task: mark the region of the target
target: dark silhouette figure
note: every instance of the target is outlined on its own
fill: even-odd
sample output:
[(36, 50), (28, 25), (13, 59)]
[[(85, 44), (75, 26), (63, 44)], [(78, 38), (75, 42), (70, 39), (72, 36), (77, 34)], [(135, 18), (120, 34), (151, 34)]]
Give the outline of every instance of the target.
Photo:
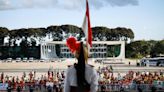
[(156, 90), (158, 89), (153, 85), (151, 88), (151, 92), (158, 92)]
[(17, 92), (21, 92), (21, 87), (19, 85), (17, 88)]
[(31, 84), (29, 87), (29, 91), (32, 92), (34, 92), (34, 88)]
[(138, 92), (143, 92), (140, 84), (139, 86), (138, 84), (137, 88)]
[(7, 87), (7, 92), (11, 92), (12, 89), (10, 85)]
[(52, 92), (52, 87), (49, 85), (47, 88), (48, 92)]

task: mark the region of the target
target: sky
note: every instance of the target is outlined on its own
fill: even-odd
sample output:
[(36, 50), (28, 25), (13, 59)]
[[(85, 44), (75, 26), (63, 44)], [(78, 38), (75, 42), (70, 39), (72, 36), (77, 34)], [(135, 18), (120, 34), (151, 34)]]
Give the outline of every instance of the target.
[[(164, 0), (88, 0), (89, 2), (91, 27), (100, 26), (104, 26), (110, 28), (123, 27), (130, 28), (134, 31), (135, 36), (134, 40), (163, 40), (164, 38)], [(79, 27), (81, 27), (83, 22), (86, 9), (85, 8), (85, 0), (0, 0), (0, 27), (6, 27), (11, 30), (14, 29), (24, 28), (28, 28), (47, 27), (51, 25), (61, 25), (68, 24), (75, 25)]]

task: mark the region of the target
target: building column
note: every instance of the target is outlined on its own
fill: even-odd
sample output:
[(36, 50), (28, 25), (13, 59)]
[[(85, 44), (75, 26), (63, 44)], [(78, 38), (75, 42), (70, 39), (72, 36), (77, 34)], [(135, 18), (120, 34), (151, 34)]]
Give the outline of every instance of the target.
[(43, 57), (43, 50), (42, 52), (43, 48), (42, 46), (43, 46), (41, 43), (40, 47), (41, 45), (40, 49), (41, 53), (40, 56), (41, 54), (41, 60)]

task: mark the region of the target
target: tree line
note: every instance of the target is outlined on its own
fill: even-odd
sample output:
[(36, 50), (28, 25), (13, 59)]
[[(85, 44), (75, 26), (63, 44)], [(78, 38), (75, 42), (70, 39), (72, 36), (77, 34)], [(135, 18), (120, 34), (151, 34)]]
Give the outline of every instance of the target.
[[(80, 39), (84, 37), (84, 34), (81, 28), (74, 25), (63, 25), (59, 26), (50, 26), (46, 28), (25, 28), (10, 30), (4, 27), (0, 27), (0, 45), (3, 45), (4, 43), (4, 38), (8, 36), (9, 36), (9, 43), (8, 45), (10, 46), (12, 42), (15, 46), (16, 44), (16, 40), (21, 39), (27, 41), (28, 38), (30, 38), (30, 42), (35, 42), (35, 39), (32, 38), (37, 38), (41, 39), (45, 37), (50, 34), (52, 35), (53, 41), (61, 41), (69, 37), (70, 35), (75, 36), (76, 36), (78, 40), (82, 40)], [(93, 36), (93, 41), (102, 41), (100, 40), (109, 41), (117, 41), (122, 40), (127, 41), (129, 38), (129, 40), (133, 40), (134, 39), (134, 35), (133, 31), (129, 28), (122, 27), (112, 28), (112, 29), (105, 27), (94, 27), (92, 28)], [(63, 31), (65, 35), (66, 34), (67, 35), (63, 36)]]
[(135, 41), (131, 42), (128, 44), (126, 44), (126, 57), (131, 58), (138, 58), (149, 57), (153, 57), (164, 56), (164, 40), (154, 41), (156, 40), (151, 40), (147, 41), (143, 40), (138, 40), (140, 41)]
[[(44, 37), (51, 35), (52, 40), (55, 41), (62, 41), (69, 37), (70, 36), (75, 36), (78, 40), (82, 40), (80, 39), (84, 38), (84, 34), (82, 30), (83, 29), (79, 27), (74, 25), (62, 25), (58, 26), (56, 25), (54, 26), (50, 26), (46, 28), (25, 28), (9, 30), (9, 29), (4, 27), (0, 27), (0, 46), (2, 47), (4, 44), (4, 38), (7, 37), (8, 37), (8, 41), (9, 40), (6, 46), (11, 47), (17, 46), (18, 45), (16, 42), (16, 41), (21, 39), (20, 46), (21, 50), (22, 50), (21, 54), (27, 53), (23, 56), (27, 56), (29, 53), (26, 52), (27, 48), (27, 47), (31, 47), (33, 50), (36, 45), (37, 41), (36, 40), (37, 38), (40, 43)], [(134, 37), (134, 33), (133, 33), (132, 29), (123, 27), (111, 28), (101, 26), (97, 26), (92, 28), (93, 35), (92, 40), (95, 41), (130, 41), (130, 43), (126, 43), (126, 57), (129, 58), (138, 58), (143, 57), (148, 55), (155, 56), (160, 54), (164, 54), (163, 50), (162, 49), (164, 48), (163, 44), (163, 40), (161, 41), (133, 41)]]

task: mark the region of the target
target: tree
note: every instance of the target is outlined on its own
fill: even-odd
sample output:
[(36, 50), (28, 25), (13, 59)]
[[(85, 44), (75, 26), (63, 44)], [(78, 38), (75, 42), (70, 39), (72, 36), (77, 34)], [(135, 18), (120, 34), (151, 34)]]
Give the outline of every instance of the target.
[(9, 30), (8, 29), (4, 27), (0, 27), (0, 45), (1, 47), (4, 43), (4, 39), (8, 34)]
[[(79, 37), (82, 37), (81, 31), (82, 32), (84, 31), (80, 30), (82, 29), (74, 25), (63, 25), (59, 27), (61, 28), (60, 29), (64, 32), (65, 32), (66, 35), (65, 36), (63, 39), (65, 39), (69, 37), (69, 36), (73, 36), (79, 39), (81, 38)], [(78, 36), (78, 34), (79, 34), (79, 35)]]
[(112, 33), (116, 33), (113, 35), (116, 35), (115, 38), (116, 36), (116, 40), (122, 40), (127, 41), (128, 39), (133, 40), (134, 38), (134, 34), (132, 30), (128, 28), (122, 27), (118, 27), (113, 30), (116, 31)]
[(20, 44), (21, 48), (21, 53), (22, 57), (26, 57), (29, 56), (28, 53), (28, 47), (30, 46), (30, 42), (27, 41), (27, 39), (23, 39)]
[(145, 57), (149, 55), (150, 55), (151, 47), (150, 48), (150, 43), (146, 41), (142, 40), (138, 41), (132, 42), (126, 45), (126, 57), (136, 58), (140, 58)]
[(16, 44), (17, 46), (16, 41), (18, 37), (17, 34), (17, 30), (10, 30), (9, 33), (9, 45), (10, 47), (13, 42), (14, 46), (16, 46)]
[(99, 40), (101, 41), (104, 40), (104, 36), (105, 38), (105, 40), (110, 41), (121, 41), (119, 40), (127, 41), (128, 39), (133, 40), (134, 38), (134, 34), (132, 30), (128, 28), (120, 27), (115, 28), (111, 29), (107, 28), (108, 27), (104, 27), (98, 26), (100, 27), (94, 27), (92, 28), (93, 32), (93, 39), (94, 41)]
[(52, 34), (53, 36), (53, 40), (56, 41), (61, 41), (69, 37), (69, 36), (73, 36), (77, 38), (79, 40), (84, 36), (83, 31), (82, 32), (81, 28), (78, 27), (73, 25), (62, 25), (60, 26), (51, 26), (47, 27), (48, 33), (48, 34)]
[(92, 28), (93, 38), (94, 41), (101, 40), (102, 42), (104, 36), (108, 41), (110, 39), (111, 41), (111, 33), (110, 35), (111, 32), (109, 28), (105, 27), (99, 27), (101, 26), (97, 27), (94, 27)]
[(50, 26), (48, 27), (47, 28), (48, 32), (50, 35), (51, 33), (53, 37), (53, 41), (62, 41), (62, 31), (59, 26)]
[(43, 32), (47, 29), (43, 28), (29, 28), (27, 29), (29, 36), (38, 37), (45, 36), (44, 33), (46, 32)]
[(32, 38), (31, 39), (31, 43), (32, 47), (35, 47), (36, 45), (36, 40)]
[(160, 40), (162, 41), (158, 41), (152, 49), (151, 54), (152, 57), (159, 56), (160, 54), (164, 54), (164, 40)]

